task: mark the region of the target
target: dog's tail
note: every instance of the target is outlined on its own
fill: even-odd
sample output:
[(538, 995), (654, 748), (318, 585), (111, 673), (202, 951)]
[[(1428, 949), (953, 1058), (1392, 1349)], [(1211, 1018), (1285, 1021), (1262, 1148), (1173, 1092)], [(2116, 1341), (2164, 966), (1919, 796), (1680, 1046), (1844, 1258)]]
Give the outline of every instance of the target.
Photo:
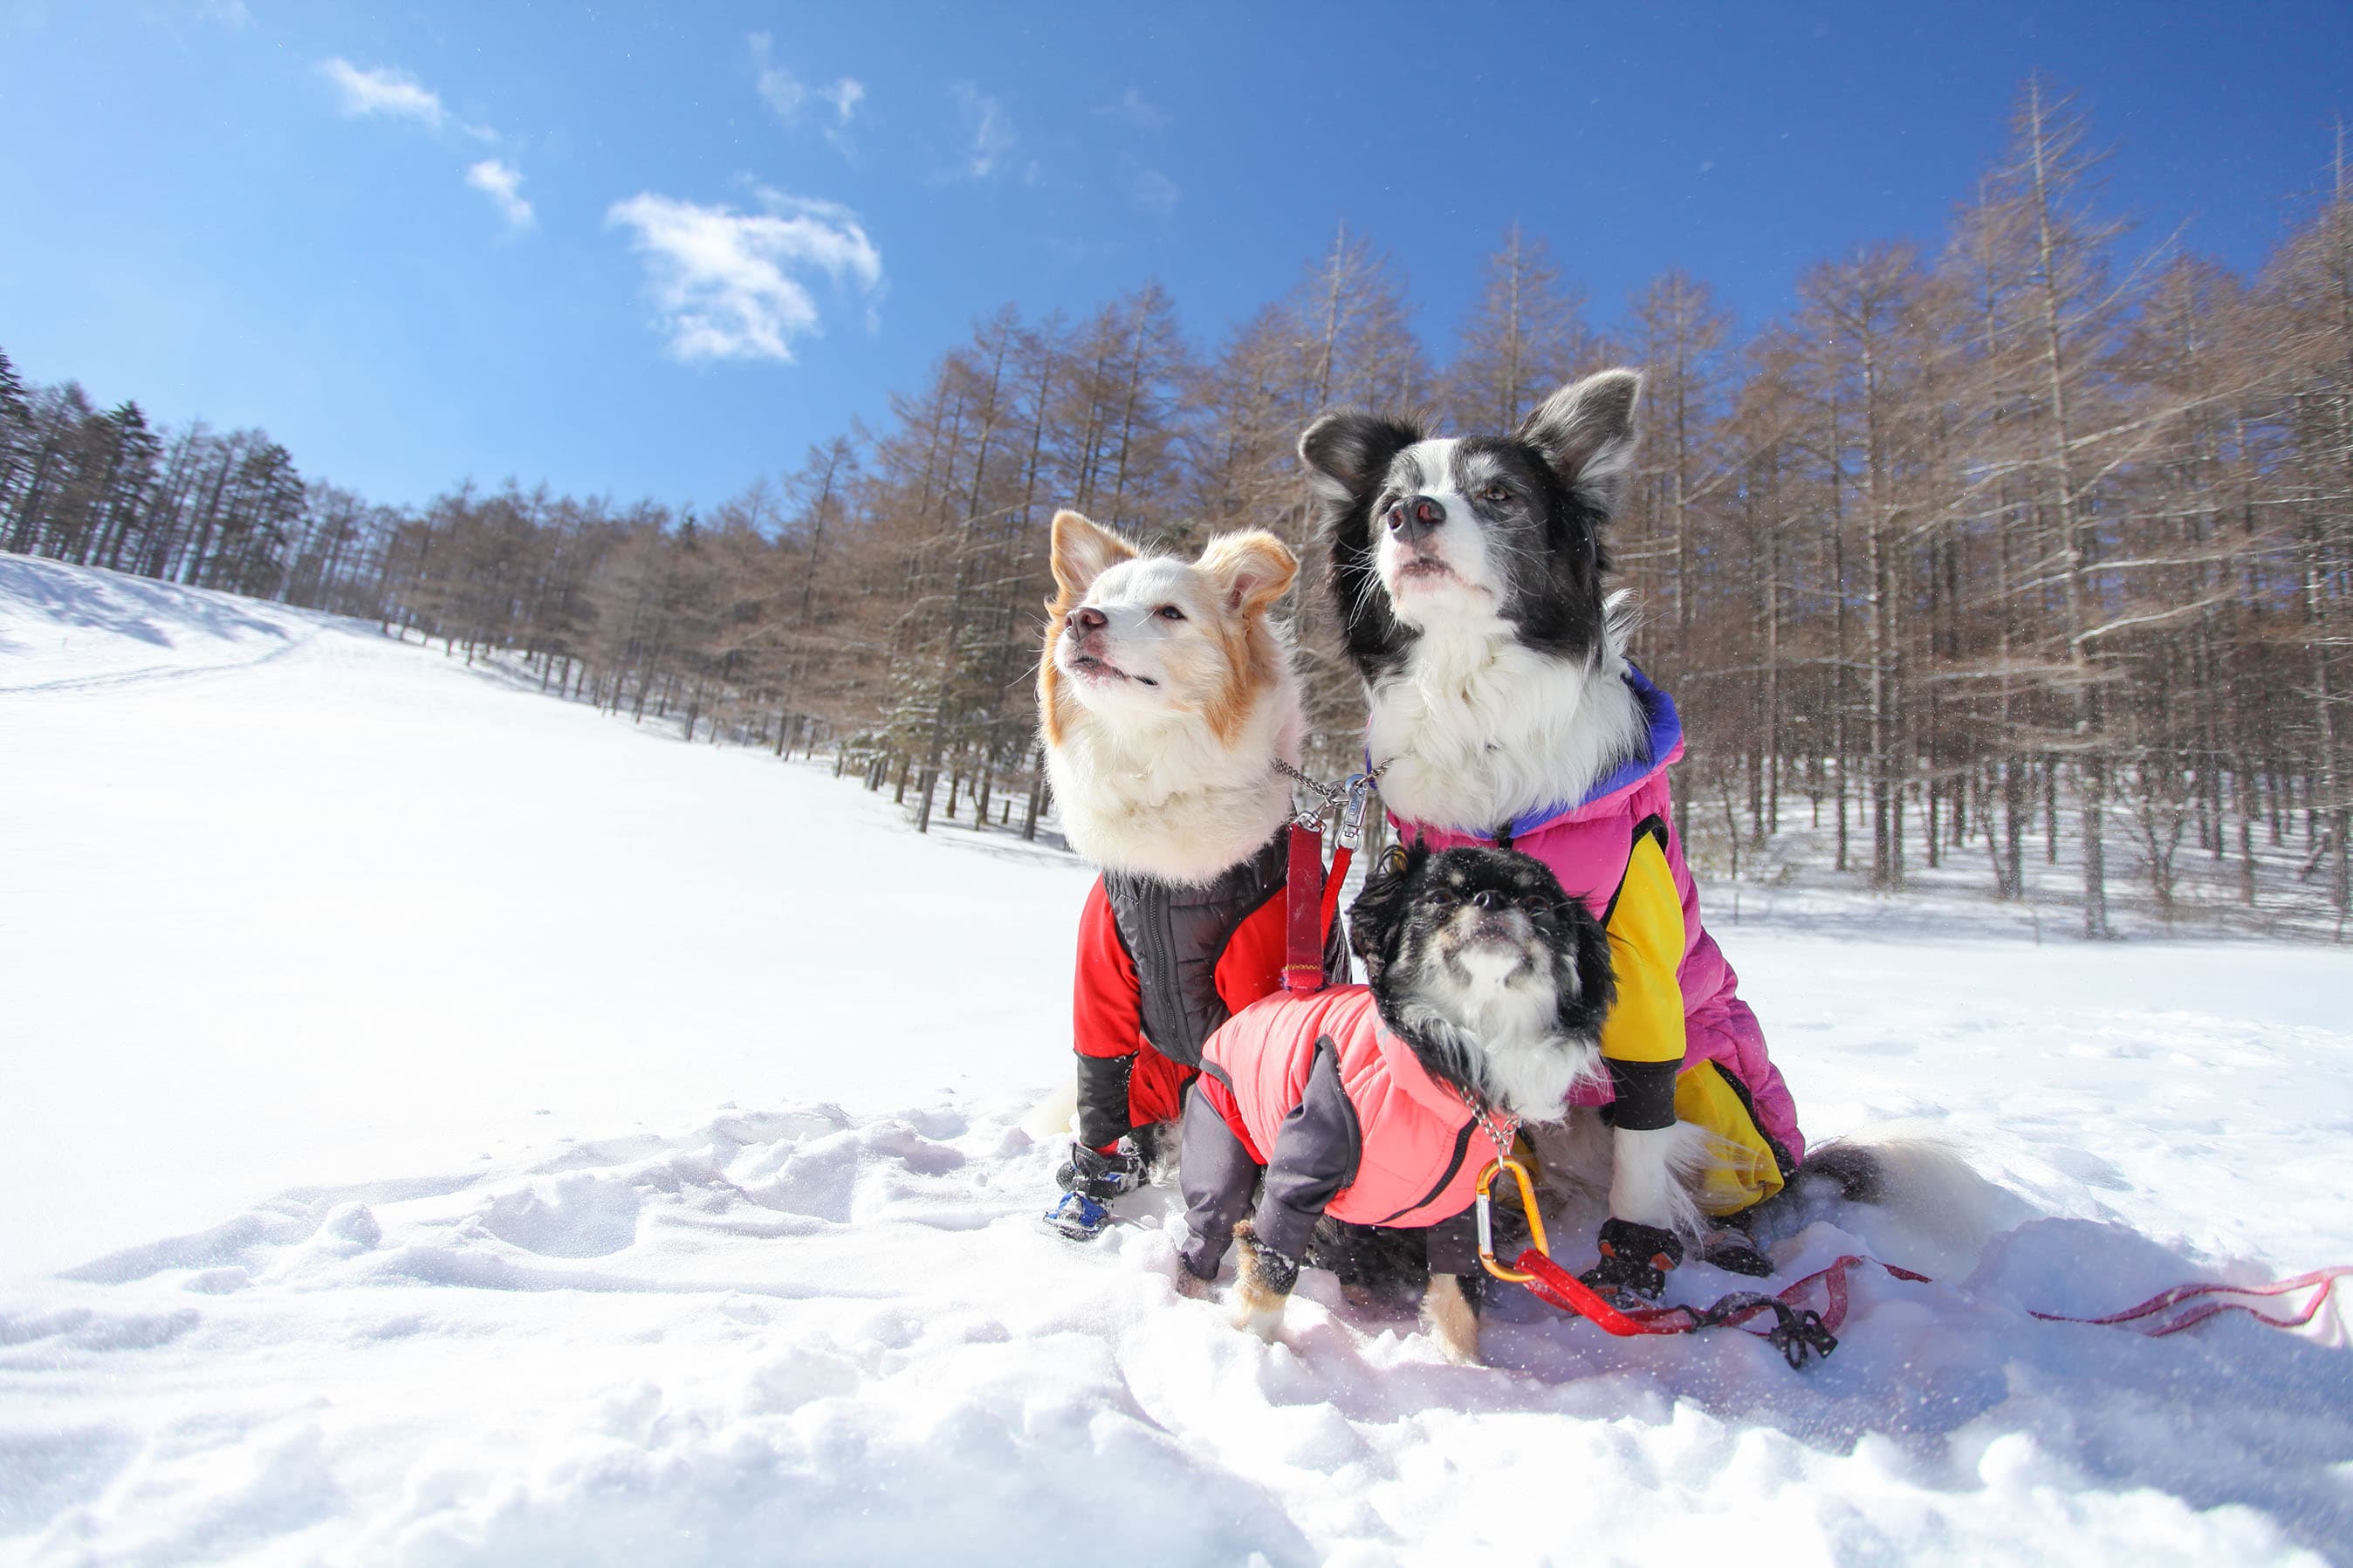
[(1072, 1123), (1077, 1109), (1075, 1077), (1066, 1077), (1060, 1085), (1021, 1119), (1018, 1127), (1037, 1142), (1051, 1144), (1068, 1139), (1073, 1131)]
[(1825, 1205), (1840, 1202), (1867, 1205), (1883, 1216), (1868, 1228), (1888, 1233), (1874, 1244), (1907, 1255), (1894, 1258), (1935, 1274), (1966, 1272), (1991, 1237), (2030, 1217), (2029, 1205), (1979, 1173), (1941, 1130), (1920, 1122), (1891, 1122), (1872, 1127), (1815, 1148), (1800, 1166), (1788, 1194), (1801, 1222), (1822, 1216)]

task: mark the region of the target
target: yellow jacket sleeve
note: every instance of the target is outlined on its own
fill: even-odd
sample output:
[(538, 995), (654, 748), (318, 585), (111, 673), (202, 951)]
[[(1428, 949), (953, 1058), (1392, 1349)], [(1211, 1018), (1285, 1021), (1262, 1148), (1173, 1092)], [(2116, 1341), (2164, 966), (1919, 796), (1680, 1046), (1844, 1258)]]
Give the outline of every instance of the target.
[(1660, 829), (1648, 824), (1637, 836), (1625, 876), (1607, 918), (1606, 931), (1611, 952), (1617, 999), (1601, 1032), (1600, 1045), (1617, 1092), (1616, 1125), (1636, 1129), (1669, 1126), (1673, 1122), (1674, 1079), (1686, 1050), (1686, 1018), (1679, 975), (1686, 944), (1682, 903), (1664, 851)]

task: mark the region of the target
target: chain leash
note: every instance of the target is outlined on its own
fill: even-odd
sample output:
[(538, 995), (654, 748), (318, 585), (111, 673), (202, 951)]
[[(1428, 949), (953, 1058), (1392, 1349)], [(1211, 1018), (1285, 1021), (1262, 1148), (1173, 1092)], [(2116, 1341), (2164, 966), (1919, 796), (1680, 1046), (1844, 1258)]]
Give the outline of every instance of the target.
[(1486, 1134), (1494, 1147), (1496, 1159), (1500, 1162), (1510, 1160), (1513, 1141), (1521, 1126), (1520, 1119), (1505, 1113), (1500, 1126), (1477, 1099), (1457, 1086), (1455, 1092), (1472, 1113), (1477, 1124)]
[[(1390, 761), (1353, 774), (1338, 784), (1326, 784), (1277, 757), (1272, 763), (1273, 771), (1293, 782), (1294, 824), (1304, 830), (1320, 834), (1326, 825), (1327, 814), (1340, 822), (1339, 844), (1352, 850), (1358, 842), (1369, 798), (1378, 780), (1390, 765)], [(1301, 805), (1302, 797), (1311, 797), (1309, 804)]]

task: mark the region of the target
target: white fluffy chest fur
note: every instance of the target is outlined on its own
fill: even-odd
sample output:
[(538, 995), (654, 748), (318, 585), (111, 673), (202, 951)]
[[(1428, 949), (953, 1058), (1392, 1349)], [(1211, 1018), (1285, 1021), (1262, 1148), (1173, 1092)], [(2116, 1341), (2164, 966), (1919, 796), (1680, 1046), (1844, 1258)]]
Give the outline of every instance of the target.
[(1461, 956), (1466, 978), (1459, 979), (1441, 967), (1425, 979), (1427, 1011), (1418, 1024), (1425, 1029), (1435, 1020), (1469, 1037), (1486, 1066), (1488, 1086), (1504, 1108), (1525, 1121), (1555, 1120), (1565, 1113), (1564, 1100), (1574, 1085), (1603, 1072), (1598, 1042), (1568, 1040), (1556, 1031), (1559, 1002), (1550, 979), (1528, 973), (1518, 957), (1475, 947)]
[(1485, 833), (1538, 806), (1577, 799), (1611, 767), (1641, 749), (1646, 723), (1640, 704), (1623, 679), (1624, 659), (1614, 625), (1600, 654), (1590, 663), (1563, 660), (1520, 645), (1507, 622), (1490, 617), (1431, 626), (1410, 646), (1403, 670), (1380, 680), (1371, 690), (1367, 748), (1375, 763), (1388, 763), (1379, 787), (1388, 804), (1404, 818), (1438, 826)]
[(1172, 712), (1165, 721), (1115, 723), (1074, 705), (1065, 713), (1061, 743), (1048, 747), (1047, 763), (1057, 806), (1072, 848), (1101, 868), (1183, 883), (1205, 883), (1262, 846), (1290, 814), (1290, 786), (1272, 768), (1276, 758), (1297, 764), (1303, 728), (1297, 689), (1286, 664), (1280, 680), (1259, 695), (1246, 723), (1230, 745), (1222, 743), (1199, 712)]

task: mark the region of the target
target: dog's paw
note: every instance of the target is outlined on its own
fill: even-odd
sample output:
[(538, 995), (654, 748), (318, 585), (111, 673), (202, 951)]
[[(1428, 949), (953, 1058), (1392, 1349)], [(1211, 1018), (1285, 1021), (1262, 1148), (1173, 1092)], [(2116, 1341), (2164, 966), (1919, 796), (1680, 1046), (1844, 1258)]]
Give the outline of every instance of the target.
[(1431, 1333), (1448, 1362), (1461, 1365), (1480, 1365), (1478, 1316), (1456, 1275), (1432, 1274), (1422, 1300), (1420, 1318), (1424, 1328)]
[(1276, 1297), (1270, 1300), (1259, 1295), (1243, 1283), (1238, 1283), (1229, 1307), (1229, 1321), (1235, 1329), (1250, 1333), (1270, 1344), (1280, 1337), (1287, 1298)]
[(1229, 1317), (1234, 1326), (1271, 1342), (1279, 1333), (1285, 1304), (1297, 1279), (1300, 1264), (1261, 1245), (1250, 1222), (1246, 1220), (1236, 1226), (1235, 1236), (1240, 1247), (1240, 1260)]

